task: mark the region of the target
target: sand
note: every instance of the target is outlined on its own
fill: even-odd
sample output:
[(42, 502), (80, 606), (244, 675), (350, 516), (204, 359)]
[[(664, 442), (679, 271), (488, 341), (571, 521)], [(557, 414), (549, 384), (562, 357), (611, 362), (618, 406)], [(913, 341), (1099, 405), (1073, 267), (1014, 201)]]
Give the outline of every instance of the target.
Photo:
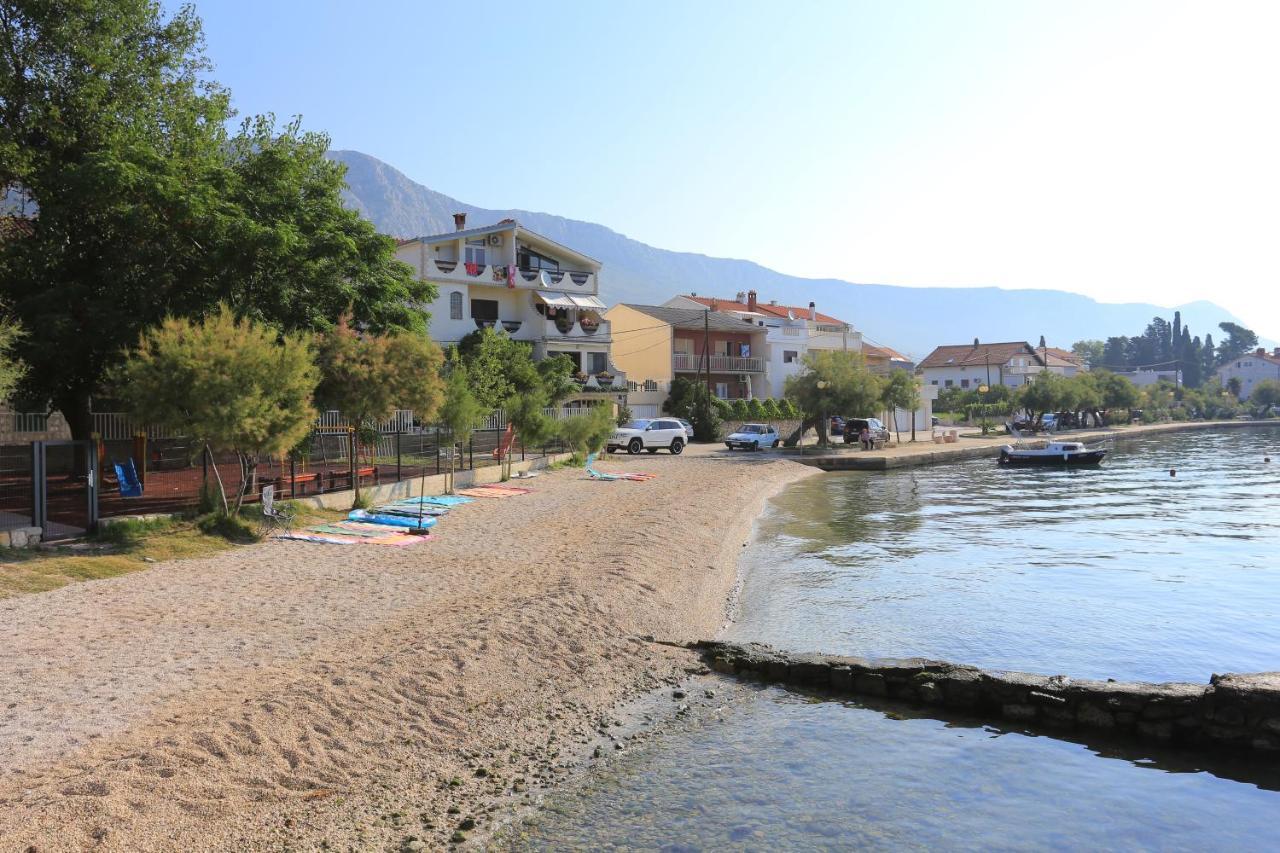
[(687, 455), (607, 458), (602, 470), (647, 470), (660, 475), (650, 482), (592, 482), (574, 469), (545, 474), (528, 483), (535, 494), (462, 506), (441, 523), (434, 541), (403, 549), (277, 541), (0, 602), (0, 850), (226, 850), (397, 849), (412, 837), (439, 848), (470, 818), (481, 834), (501, 810), (566, 775), (592, 730), (609, 721), (612, 710), (697, 668), (690, 653), (646, 640), (712, 637), (722, 624), (742, 545), (767, 496), (814, 469), (762, 456)]

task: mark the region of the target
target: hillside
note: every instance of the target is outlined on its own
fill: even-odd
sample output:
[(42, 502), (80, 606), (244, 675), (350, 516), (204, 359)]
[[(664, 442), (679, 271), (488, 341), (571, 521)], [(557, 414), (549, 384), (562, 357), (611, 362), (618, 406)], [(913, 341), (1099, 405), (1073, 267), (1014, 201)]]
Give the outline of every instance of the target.
[(594, 223), (523, 210), (492, 210), (475, 207), (420, 185), (391, 166), (358, 151), (334, 151), (330, 155), (348, 166), (348, 203), (385, 232), (400, 237), (443, 232), (453, 229), (452, 213), (467, 212), (469, 226), (486, 225), (511, 216), (536, 231), (603, 262), (601, 297), (608, 302), (661, 303), (675, 294), (693, 292), (731, 297), (738, 291), (756, 290), (761, 299), (797, 304), (815, 301), (822, 311), (852, 322), (867, 338), (921, 358), (937, 344), (966, 342), (976, 337), (986, 340), (1026, 339), (1034, 344), (1043, 334), (1051, 345), (1066, 347), (1078, 339), (1139, 334), (1154, 315), (1170, 318), (1179, 309), (1193, 334), (1217, 333), (1217, 323), (1227, 320), (1249, 325), (1213, 303), (1200, 301), (1180, 306), (1159, 306), (1141, 303), (1107, 304), (1076, 294), (1050, 290), (1008, 290), (997, 288), (916, 288), (789, 276), (748, 261), (669, 251), (652, 247)]

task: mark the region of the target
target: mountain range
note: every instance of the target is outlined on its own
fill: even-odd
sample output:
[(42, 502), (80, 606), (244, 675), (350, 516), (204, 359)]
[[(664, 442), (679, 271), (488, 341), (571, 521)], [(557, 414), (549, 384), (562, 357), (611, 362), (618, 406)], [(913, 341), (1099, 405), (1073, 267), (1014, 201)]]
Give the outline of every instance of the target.
[(602, 225), (534, 211), (482, 209), (418, 184), (393, 167), (369, 155), (352, 150), (330, 151), (330, 157), (347, 165), (346, 202), (385, 233), (402, 238), (453, 231), (453, 212), (466, 212), (468, 228), (512, 218), (536, 232), (599, 260), (603, 265), (600, 290), (603, 301), (660, 304), (675, 295), (693, 293), (731, 299), (740, 291), (757, 290), (759, 300), (803, 306), (813, 300), (821, 311), (851, 323), (871, 342), (888, 346), (919, 359), (939, 344), (959, 344), (977, 338), (987, 341), (1027, 340), (1035, 346), (1042, 334), (1049, 345), (1069, 348), (1076, 340), (1140, 334), (1155, 315), (1171, 320), (1176, 309), (1193, 335), (1219, 334), (1218, 323), (1228, 321), (1249, 325), (1220, 306), (1204, 300), (1170, 307), (1141, 303), (1110, 304), (1065, 291), (984, 287), (910, 287), (789, 276), (750, 261), (663, 250), (629, 238)]

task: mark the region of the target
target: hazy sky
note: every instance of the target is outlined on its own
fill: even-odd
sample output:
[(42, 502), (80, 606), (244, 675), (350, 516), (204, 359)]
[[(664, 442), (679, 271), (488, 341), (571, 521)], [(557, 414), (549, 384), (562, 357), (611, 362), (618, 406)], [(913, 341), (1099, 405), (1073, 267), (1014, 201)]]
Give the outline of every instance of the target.
[(454, 3), (197, 0), (218, 80), (231, 87), (240, 111), (303, 115), (305, 127), (330, 132), (335, 146), (372, 153), (429, 187), (482, 207), (534, 209), (594, 221), (656, 246), (754, 260), (787, 273), (906, 285), (987, 285), (1067, 289), (1110, 302), (1145, 301), (1168, 305), (1209, 298), (1231, 309), (1268, 337), (1280, 338), (1280, 49), (1280, 3), (1274, 2), (806, 2)]

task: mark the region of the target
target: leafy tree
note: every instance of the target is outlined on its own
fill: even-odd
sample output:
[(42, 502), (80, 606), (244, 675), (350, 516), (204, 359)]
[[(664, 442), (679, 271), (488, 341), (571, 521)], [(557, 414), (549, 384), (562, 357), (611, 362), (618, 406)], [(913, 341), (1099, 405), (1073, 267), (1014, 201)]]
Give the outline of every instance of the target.
[[(1103, 353), (1102, 366), (1112, 370), (1124, 369), (1133, 365), (1130, 359), (1131, 346), (1129, 338), (1122, 336), (1108, 337), (1105, 343)], [(1097, 369), (1098, 365), (1091, 364), (1089, 369)]]
[(753, 421), (758, 421), (764, 419), (764, 412), (762, 404), (759, 398), (752, 398), (747, 404), (747, 410), (748, 418)]
[(573, 362), (566, 354), (560, 353), (546, 357), (536, 363), (536, 369), (549, 406), (558, 405), (579, 389), (573, 378), (575, 371)]
[(394, 258), (394, 243), (340, 203), (344, 167), (323, 158), (329, 140), (317, 134), (300, 134), (295, 123), (277, 134), (270, 118), (251, 121), (232, 139), (227, 132), (229, 94), (207, 79), (200, 21), (189, 6), (166, 18), (153, 0), (79, 0), (74, 4), (0, 0), (0, 188), (17, 190), (39, 209), (28, 236), (0, 245), (0, 292), (24, 327), (41, 331), (21, 341), (20, 356), (31, 366), (22, 385), (26, 397), (52, 402), (66, 416), (76, 438), (89, 437), (91, 398), (142, 332), (170, 316), (201, 317), (215, 313), (224, 301), (239, 314), (289, 331), (326, 329), (350, 306), (358, 323), (374, 328), (426, 328), (423, 306), (435, 291)]
[(1232, 375), (1226, 385), (1227, 390), (1238, 400), (1242, 398), (1242, 386), (1240, 378)]
[(603, 404), (591, 406), (586, 413), (570, 416), (559, 421), (557, 425), (557, 434), (572, 450), (576, 461), (581, 461), (587, 454), (600, 451), (616, 427), (611, 407)]
[(767, 420), (774, 421), (783, 417), (782, 413), (779, 408), (778, 401), (772, 398), (767, 398), (762, 403), (762, 417)]
[(900, 444), (900, 431), (898, 427), (897, 411), (901, 408), (910, 414), (912, 422), (912, 440), (915, 441), (915, 411), (920, 405), (920, 391), (917, 379), (906, 370), (899, 368), (892, 371), (882, 386), (881, 400), (886, 409), (890, 412), (898, 443)]
[(0, 401), (8, 401), (16, 388), (27, 369), (21, 361), (14, 359), (11, 355), (23, 333), (21, 327), (12, 321), (0, 320)]
[(1217, 355), (1212, 334), (1206, 333), (1202, 350), (1201, 349), (1202, 367), (1202, 374), (1206, 379), (1215, 375), (1217, 364)]
[(1199, 388), (1204, 382), (1203, 360), (1201, 352), (1202, 343), (1198, 336), (1192, 338), (1187, 328), (1183, 326), (1183, 340), (1180, 353), (1179, 366), (1182, 371), (1183, 386), (1191, 388)]
[(447, 365), (443, 398), (439, 413), (440, 422), (448, 428), (452, 444), (450, 449), (447, 491), (452, 491), (453, 474), (456, 467), (456, 459), (461, 447), (467, 443), (473, 431), (483, 424), (490, 411), (477, 399), (472, 390), (468, 367), (455, 355)]
[(1034, 380), (1024, 385), (1018, 390), (1017, 397), (1018, 402), (1032, 417), (1035, 422), (1039, 423), (1047, 412), (1064, 410), (1070, 404), (1072, 392), (1066, 377), (1047, 371), (1043, 371), (1035, 375)]
[(1105, 357), (1106, 343), (1101, 340), (1082, 340), (1072, 344), (1072, 353), (1081, 359), (1087, 369), (1105, 364)]
[(324, 407), (341, 410), (360, 427), (374, 426), (392, 415), (396, 409), (412, 409), (424, 422), (433, 419), (442, 400), (443, 386), (440, 376), (443, 359), (439, 348), (427, 338), (416, 333), (396, 332), (383, 334), (361, 333), (349, 324), (349, 315), (343, 315), (334, 329), (317, 336), (317, 359), (322, 378), (316, 392), (317, 402)]
[(674, 417), (690, 420), (696, 402), (705, 401), (705, 386), (701, 383), (695, 382), (684, 376), (679, 376), (672, 380), (668, 397), (663, 404), (663, 412)]
[(799, 410), (791, 399), (784, 397), (779, 400), (779, 407), (782, 417), (788, 419), (794, 419), (800, 417)]
[[(241, 477), (233, 511), (239, 512), (260, 455), (280, 455), (297, 445), (310, 430), (316, 416), (311, 402), (319, 377), (307, 335), (281, 334), (271, 327), (236, 318), (230, 307), (222, 306), (216, 314), (197, 322), (168, 317), (160, 326), (145, 333), (120, 370), (121, 393), (144, 422), (178, 431), (214, 452), (234, 452), (239, 460)], [(224, 485), (214, 465), (225, 515), (231, 513)]]
[(1217, 355), (1217, 364), (1221, 365), (1233, 360), (1255, 349), (1258, 344), (1258, 337), (1254, 332), (1239, 325), (1231, 322), (1221, 322), (1218, 327), (1228, 335), (1218, 346)]
[(827, 418), (831, 415), (863, 416), (877, 410), (882, 398), (880, 378), (871, 373), (859, 353), (823, 350), (808, 352), (804, 357), (804, 371), (786, 379), (784, 394), (803, 412), (803, 420), (798, 432), (787, 440), (789, 445), (793, 445), (808, 428), (816, 427), (820, 444), (828, 444)]
[(1094, 372), (1093, 380), (1100, 396), (1100, 404), (1106, 410), (1124, 410), (1127, 415), (1128, 410), (1137, 406), (1139, 401), (1139, 393), (1137, 387), (1127, 378), (1108, 371)]
[(732, 410), (732, 419), (745, 422), (750, 419), (751, 415), (747, 401), (741, 397), (731, 402)]
[(1261, 381), (1255, 385), (1250, 397), (1250, 402), (1257, 406), (1262, 413), (1268, 413), (1275, 406), (1280, 406), (1280, 381), (1269, 379)]

